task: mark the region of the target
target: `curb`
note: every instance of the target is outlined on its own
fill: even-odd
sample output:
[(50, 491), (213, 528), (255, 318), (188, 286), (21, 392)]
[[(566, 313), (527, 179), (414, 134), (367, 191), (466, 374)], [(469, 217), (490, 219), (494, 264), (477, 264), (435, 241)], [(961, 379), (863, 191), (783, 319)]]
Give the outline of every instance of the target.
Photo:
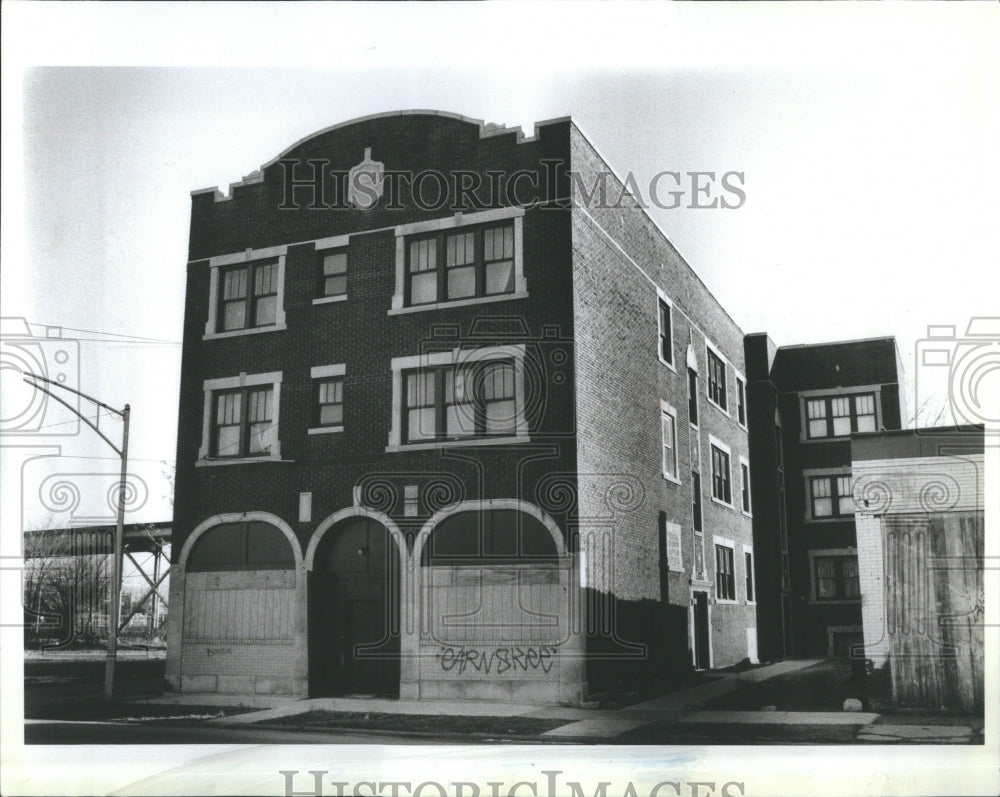
[(444, 732), (431, 734), (419, 731), (375, 729), (353, 726), (306, 726), (290, 725), (266, 722), (254, 723), (227, 723), (216, 720), (214, 724), (242, 728), (252, 728), (270, 730), (304, 732), (320, 734), (327, 733), (363, 734), (388, 737), (425, 738), (437, 743), (443, 740), (468, 743), (478, 743), (470, 740), (494, 740), (499, 743), (507, 742), (541, 744), (560, 744), (567, 741), (577, 743), (599, 743), (601, 740), (591, 737), (557, 737), (547, 738), (540, 735), (471, 733)]

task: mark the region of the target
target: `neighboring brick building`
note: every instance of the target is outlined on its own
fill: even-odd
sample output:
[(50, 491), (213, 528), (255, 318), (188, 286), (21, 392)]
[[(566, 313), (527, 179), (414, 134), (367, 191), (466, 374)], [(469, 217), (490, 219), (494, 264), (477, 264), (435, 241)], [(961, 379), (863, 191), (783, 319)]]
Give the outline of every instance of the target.
[[(683, 669), (721, 667), (756, 657), (756, 597), (742, 332), (645, 213), (628, 197), (604, 160), (568, 118), (538, 124), (535, 138), (439, 112), (407, 112), (363, 118), (310, 135), (223, 196), (213, 189), (193, 193), (178, 434), (168, 678), (181, 691), (365, 694), (575, 703), (604, 688), (670, 677)], [(604, 177), (613, 208), (568, 200)]]
[(850, 644), (862, 642), (862, 625), (854, 503), (851, 494), (851, 433), (900, 429), (906, 416), (901, 386), (902, 370), (894, 337), (835, 343), (778, 347), (762, 332), (745, 337), (749, 403), (754, 526), (757, 556), (760, 654), (765, 659), (810, 655), (848, 654)]
[(984, 428), (980, 427), (943, 427), (854, 435), (852, 439), (853, 492), (856, 508), (859, 572), (864, 632), (864, 656), (879, 666), (889, 663), (894, 700), (902, 705), (981, 712), (984, 705), (984, 506)]

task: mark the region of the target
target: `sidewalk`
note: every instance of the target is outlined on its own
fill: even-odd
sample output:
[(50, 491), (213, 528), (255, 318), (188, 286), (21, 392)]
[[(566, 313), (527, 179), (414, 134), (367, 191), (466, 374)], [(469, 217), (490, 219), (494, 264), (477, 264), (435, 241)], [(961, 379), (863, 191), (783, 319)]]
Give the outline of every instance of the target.
[[(468, 701), (402, 700), (359, 698), (324, 698), (302, 699), (255, 696), (191, 694), (165, 697), (154, 702), (181, 704), (187, 703), (253, 706), (261, 710), (207, 720), (209, 724), (235, 726), (262, 725), (315, 711), (349, 714), (391, 714), (427, 716), (501, 718), (518, 717), (564, 721), (559, 726), (538, 735), (534, 741), (588, 743), (661, 743), (690, 734), (693, 739), (709, 740), (716, 733), (754, 738), (824, 741), (824, 733), (829, 740), (883, 743), (981, 743), (981, 725), (969, 720), (921, 715), (909, 719), (894, 715), (883, 722), (880, 714), (868, 712), (824, 711), (709, 710), (700, 707), (746, 682), (758, 682), (810, 667), (821, 659), (784, 661), (737, 673), (711, 673), (711, 681), (622, 708), (609, 710)], [(283, 728), (295, 727), (295, 723), (284, 722)], [(382, 731), (391, 739), (392, 731)], [(441, 722), (445, 732), (449, 723)]]

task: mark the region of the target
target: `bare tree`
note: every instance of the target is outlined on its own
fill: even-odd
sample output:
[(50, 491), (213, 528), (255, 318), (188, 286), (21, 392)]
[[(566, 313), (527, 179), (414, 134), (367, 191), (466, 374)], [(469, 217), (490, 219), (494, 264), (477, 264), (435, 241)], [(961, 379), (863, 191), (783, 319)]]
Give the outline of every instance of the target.
[(948, 406), (942, 401), (931, 396), (927, 396), (917, 407), (908, 420), (910, 428), (928, 428), (948, 424), (943, 422), (948, 418)]
[(26, 531), (23, 538), (24, 571), (23, 576), (23, 598), (25, 634), (39, 645), (60, 646), (76, 641), (95, 643), (106, 637), (111, 579), (111, 555), (106, 534), (86, 530), (33, 528)]

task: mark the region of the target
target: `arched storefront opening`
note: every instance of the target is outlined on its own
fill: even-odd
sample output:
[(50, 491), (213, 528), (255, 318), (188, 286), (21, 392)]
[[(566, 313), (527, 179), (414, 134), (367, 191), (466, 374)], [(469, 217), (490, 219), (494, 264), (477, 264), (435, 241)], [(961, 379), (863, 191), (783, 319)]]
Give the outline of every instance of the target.
[(296, 694), (306, 683), (296, 672), (296, 659), (299, 654), (299, 632), (305, 628), (297, 597), (300, 555), (293, 532), (278, 518), (257, 512), (255, 518), (244, 515), (215, 516), (192, 531), (181, 552), (177, 607), (182, 618), (176, 669), (170, 673), (179, 689), (186, 691), (285, 694)]
[(400, 623), (399, 619), (400, 591), (399, 555), (396, 544), (385, 526), (370, 517), (354, 516), (337, 522), (325, 532), (316, 547), (309, 576), (309, 678), (311, 695), (364, 695), (399, 696)]
[[(418, 539), (419, 556), (421, 695), (432, 697), (459, 695), (469, 698), (514, 700), (542, 695), (554, 702), (559, 699), (564, 664), (560, 655), (571, 635), (569, 620), (570, 561), (562, 551), (562, 538), (558, 528), (521, 502), (495, 500), (456, 508), (427, 522)], [(472, 665), (455, 663), (471, 655)]]

